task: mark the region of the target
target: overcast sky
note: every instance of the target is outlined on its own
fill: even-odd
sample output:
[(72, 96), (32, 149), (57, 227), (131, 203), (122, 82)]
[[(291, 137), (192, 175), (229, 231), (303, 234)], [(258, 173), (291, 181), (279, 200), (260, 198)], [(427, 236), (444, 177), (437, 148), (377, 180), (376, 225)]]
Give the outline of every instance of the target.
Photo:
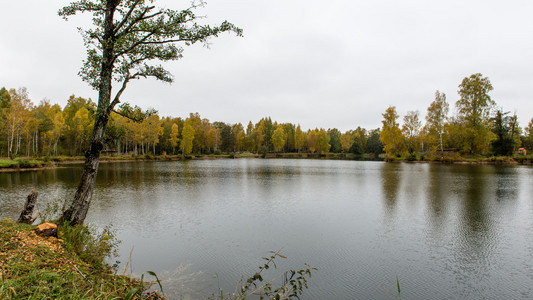
[[(175, 82), (170, 85), (150, 79), (131, 82), (122, 99), (143, 108), (154, 107), (163, 116), (185, 117), (193, 111), (212, 121), (246, 124), (267, 116), (278, 122), (300, 123), (303, 128), (337, 128), (343, 131), (361, 126), (370, 129), (380, 127), (383, 112), (390, 105), (395, 105), (401, 117), (409, 110), (419, 110), (423, 119), (436, 90), (446, 93), (453, 115), (459, 82), (473, 73), (481, 73), (490, 79), (494, 87), (491, 97), (507, 111), (517, 112), (521, 126), (526, 126), (533, 114), (533, 0), (455, 0), (439, 1), (417, 0), (352, 0), (212, 0), (196, 13), (207, 16), (203, 22), (216, 24), (226, 19), (244, 29), (244, 38), (227, 33), (211, 40), (209, 49), (199, 44), (185, 48), (184, 59), (164, 64), (174, 75)], [(97, 93), (76, 75), (85, 57), (85, 48), (76, 27), (88, 24), (86, 19), (76, 17), (66, 21), (57, 16), (57, 10), (71, 1), (54, 0), (1, 1), (0, 8), (0, 85), (9, 88), (27, 87), (34, 104), (45, 98), (64, 106), (71, 94), (97, 100)], [(159, 0), (156, 5), (177, 9), (187, 8), (190, 2), (181, 0)]]

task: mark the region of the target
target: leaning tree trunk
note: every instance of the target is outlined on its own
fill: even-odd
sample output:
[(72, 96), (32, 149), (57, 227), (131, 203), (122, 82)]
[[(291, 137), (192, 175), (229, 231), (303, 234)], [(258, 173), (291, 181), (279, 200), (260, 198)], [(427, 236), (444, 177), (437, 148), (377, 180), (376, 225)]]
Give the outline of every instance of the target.
[(61, 221), (66, 221), (73, 225), (83, 224), (89, 208), (93, 192), (98, 168), (100, 160), (100, 155), (103, 148), (103, 140), (108, 118), (100, 117), (95, 120), (95, 124), (89, 150), (85, 153), (86, 158), (83, 171), (82, 176), (73, 200), (70, 206), (63, 214)]
[[(108, 122), (109, 116), (113, 108), (111, 104), (112, 76), (114, 64), (114, 42), (103, 43), (102, 67), (99, 75), (100, 79), (98, 105), (95, 117), (95, 121), (89, 149), (85, 154), (86, 158), (82, 176), (73, 200), (69, 208), (62, 215), (60, 222), (68, 222), (72, 225), (76, 225), (83, 224), (89, 208), (93, 192), (98, 168), (100, 160), (100, 156), (103, 146), (105, 131)], [(113, 22), (113, 14), (119, 1), (107, 1), (104, 25), (104, 41), (112, 41), (114, 27)]]

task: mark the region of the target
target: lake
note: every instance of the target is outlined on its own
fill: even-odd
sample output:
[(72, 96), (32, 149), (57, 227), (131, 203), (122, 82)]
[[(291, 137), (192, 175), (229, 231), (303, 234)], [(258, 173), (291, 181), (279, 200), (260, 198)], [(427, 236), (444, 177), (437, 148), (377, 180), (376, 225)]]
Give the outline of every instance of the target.
[[(288, 269), (300, 269), (306, 263), (317, 268), (302, 299), (395, 299), (388, 291), (395, 293), (398, 276), (403, 299), (533, 299), (533, 168), (529, 166), (457, 165), (319, 160), (265, 159), (224, 159), (163, 162), (104, 163), (100, 165), (93, 201), (86, 222), (100, 229), (111, 222), (120, 240), (121, 268), (132, 258), (127, 271), (137, 275), (150, 269), (165, 279), (165, 293), (174, 292), (171, 297), (205, 298), (221, 288), (226, 292), (234, 291), (241, 277), (252, 276), (271, 250), (280, 250), (288, 259), (277, 260), (278, 270), (270, 270), (266, 277), (271, 278)], [(38, 189), (41, 208), (48, 202), (72, 197), (81, 173), (79, 164), (49, 170), (14, 173), (0, 173), (0, 218), (17, 219), (29, 190)]]

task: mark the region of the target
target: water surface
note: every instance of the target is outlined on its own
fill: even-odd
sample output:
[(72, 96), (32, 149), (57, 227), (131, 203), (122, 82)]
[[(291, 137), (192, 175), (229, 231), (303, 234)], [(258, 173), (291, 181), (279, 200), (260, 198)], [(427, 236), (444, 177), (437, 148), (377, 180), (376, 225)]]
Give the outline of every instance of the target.
[[(120, 261), (126, 262), (132, 249), (133, 273), (138, 274), (150, 269), (171, 280), (165, 284), (176, 298), (185, 295), (196, 297), (212, 295), (219, 286), (228, 292), (233, 291), (241, 277), (252, 275), (268, 251), (281, 249), (288, 259), (278, 262), (279, 271), (302, 267), (305, 262), (318, 268), (309, 282), (310, 288), (302, 299), (393, 299), (385, 289), (394, 292), (398, 275), (404, 299), (533, 299), (533, 168), (478, 165), (449, 165), (313, 160), (230, 159), (176, 162), (101, 163), (92, 205), (86, 222), (101, 228), (111, 222), (122, 242)], [(16, 218), (22, 208), (25, 196), (31, 189), (39, 190), (41, 203), (72, 196), (81, 173), (81, 166), (69, 166), (51, 170), (15, 173), (0, 173), (0, 218)], [(187, 281), (192, 276), (194, 284)]]

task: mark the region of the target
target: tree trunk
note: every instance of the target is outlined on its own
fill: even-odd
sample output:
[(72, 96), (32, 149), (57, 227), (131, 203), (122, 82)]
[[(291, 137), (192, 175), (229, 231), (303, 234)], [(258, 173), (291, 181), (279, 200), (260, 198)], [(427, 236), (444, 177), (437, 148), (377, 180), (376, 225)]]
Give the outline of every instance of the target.
[(86, 153), (86, 158), (82, 176), (72, 203), (68, 209), (63, 214), (61, 221), (67, 221), (72, 225), (83, 224), (87, 214), (91, 201), (98, 168), (100, 160), (100, 155), (103, 148), (103, 139), (108, 119), (109, 118), (98, 116), (94, 128), (90, 148)]
[(440, 132), (439, 137), (440, 135), (440, 141), (441, 155), (442, 159), (444, 156), (443, 145), (443, 141), (442, 132)]
[[(93, 132), (88, 150), (85, 154), (86, 158), (82, 176), (73, 200), (69, 208), (62, 215), (60, 222), (68, 222), (72, 225), (76, 225), (83, 224), (89, 208), (93, 192), (98, 168), (100, 160), (100, 156), (103, 146), (105, 131), (112, 109), (111, 105), (112, 76), (114, 61), (114, 42), (104, 43), (100, 78), (99, 97)], [(114, 27), (113, 22), (113, 17), (117, 4), (115, 1), (107, 1), (106, 12), (104, 24), (105, 30), (104, 37), (104, 41), (112, 40)]]
[(8, 154), (9, 159), (12, 159), (12, 153), (14, 139), (15, 131), (15, 126), (16, 110), (14, 110), (13, 115), (13, 120), (11, 136), (11, 142), (9, 143)]
[(20, 223), (24, 223), (29, 224), (33, 223), (34, 219), (32, 217), (34, 207), (38, 196), (38, 192), (34, 190), (32, 190), (29, 195), (28, 193), (27, 199), (25, 205), (17, 222)]

